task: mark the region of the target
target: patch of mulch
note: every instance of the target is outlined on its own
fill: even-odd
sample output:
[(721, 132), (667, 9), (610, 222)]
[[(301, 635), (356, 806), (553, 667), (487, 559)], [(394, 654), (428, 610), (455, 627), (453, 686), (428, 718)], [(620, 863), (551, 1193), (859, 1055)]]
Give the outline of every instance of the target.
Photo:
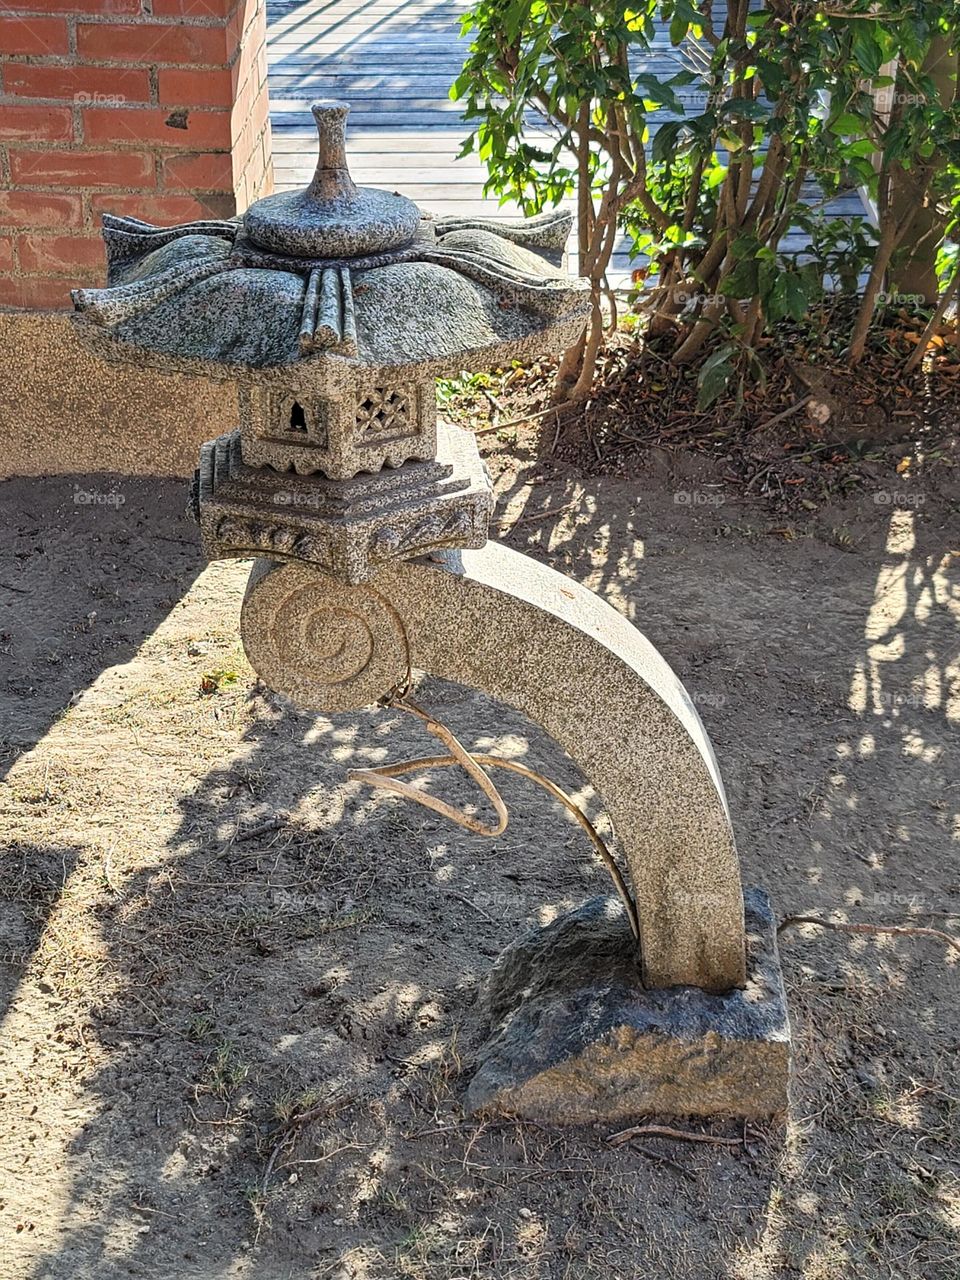
[(640, 333), (617, 332), (602, 355), (592, 397), (575, 411), (557, 411), (551, 404), (557, 365), (552, 359), (504, 370), (489, 378), (473, 376), (454, 389), (444, 406), (446, 415), (514, 449), (525, 444), (542, 458), (576, 467), (585, 473), (627, 476), (646, 474), (651, 456), (693, 454), (713, 463), (724, 483), (786, 506), (805, 506), (875, 484), (878, 475), (901, 475), (907, 482), (917, 461), (950, 469), (958, 463), (957, 428), (960, 423), (960, 324), (935, 339), (921, 368), (906, 376), (902, 370), (928, 318), (921, 313), (890, 309), (877, 317), (863, 361), (854, 369), (847, 368), (844, 348), (856, 299), (841, 298), (800, 323), (783, 322), (775, 338), (763, 338), (756, 369), (706, 410), (697, 408), (697, 370), (672, 366), (669, 347), (645, 341)]

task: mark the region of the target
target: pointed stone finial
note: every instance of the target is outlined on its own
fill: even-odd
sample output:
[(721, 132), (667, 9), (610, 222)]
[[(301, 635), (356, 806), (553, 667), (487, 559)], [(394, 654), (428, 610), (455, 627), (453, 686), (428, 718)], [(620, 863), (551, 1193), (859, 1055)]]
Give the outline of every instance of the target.
[(311, 111), (318, 130), (319, 144), (318, 162), (315, 174), (308, 191), (315, 200), (326, 200), (356, 198), (358, 189), (350, 176), (346, 153), (346, 123), (350, 108), (349, 104), (336, 100), (319, 100), (311, 103)]

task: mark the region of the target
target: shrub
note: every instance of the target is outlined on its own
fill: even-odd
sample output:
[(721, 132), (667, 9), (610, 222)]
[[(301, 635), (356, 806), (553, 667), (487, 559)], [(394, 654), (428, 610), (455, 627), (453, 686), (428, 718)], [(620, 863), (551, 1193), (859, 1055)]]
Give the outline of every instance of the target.
[[(827, 289), (856, 290), (861, 276), (868, 276), (849, 336), (849, 360), (859, 360), (881, 291), (921, 279), (923, 301), (935, 303), (939, 277), (951, 264), (945, 237), (960, 212), (960, 103), (957, 96), (958, 16), (954, 0), (837, 0), (833, 5), (769, 0), (757, 10), (746, 0), (730, 0), (714, 14), (712, 0), (634, 0), (630, 6), (610, 0), (479, 0), (462, 22), (473, 44), (452, 92), (474, 127), (463, 151), (477, 150), (489, 173), (487, 189), (533, 213), (576, 194), (580, 271), (593, 285), (593, 314), (581, 342), (562, 363), (560, 395), (578, 398), (589, 393), (606, 324), (616, 323), (616, 300), (606, 281), (617, 235), (625, 230), (638, 261), (639, 301), (653, 334), (674, 333), (674, 363), (700, 362), (701, 402), (707, 404), (752, 360), (759, 336), (784, 317), (800, 318)], [(876, 203), (877, 223), (828, 219), (810, 205), (814, 184), (826, 202), (841, 189), (861, 186)], [(664, 27), (688, 64), (667, 77), (638, 70)], [(805, 255), (783, 252), (784, 236), (795, 225), (809, 233)], [(551, 139), (541, 142), (534, 112)]]

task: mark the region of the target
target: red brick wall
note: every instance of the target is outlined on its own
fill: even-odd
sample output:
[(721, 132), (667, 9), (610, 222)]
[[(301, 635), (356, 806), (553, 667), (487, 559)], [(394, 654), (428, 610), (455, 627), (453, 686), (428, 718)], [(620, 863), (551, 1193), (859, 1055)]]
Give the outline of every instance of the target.
[(70, 284), (103, 280), (104, 258), (99, 233), (100, 213), (110, 211), (165, 224), (197, 218), (230, 216), (272, 189), (263, 0), (0, 0), (0, 306), (43, 308), (68, 306)]

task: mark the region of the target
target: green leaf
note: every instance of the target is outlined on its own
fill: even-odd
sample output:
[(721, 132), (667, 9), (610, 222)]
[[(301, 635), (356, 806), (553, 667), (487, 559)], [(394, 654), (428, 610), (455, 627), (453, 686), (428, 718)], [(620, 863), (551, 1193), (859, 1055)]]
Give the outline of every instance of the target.
[(754, 258), (744, 258), (736, 264), (719, 285), (719, 291), (722, 295), (735, 298), (751, 298), (757, 293), (759, 284), (759, 262)]
[(752, 99), (740, 99), (736, 98), (727, 100), (720, 108), (720, 114), (729, 117), (737, 119), (764, 120), (770, 115), (770, 109), (768, 105), (760, 101)]
[(785, 300), (786, 311), (793, 319), (798, 321), (802, 319), (807, 309), (808, 303), (806, 291), (800, 277), (793, 273), (788, 273), (782, 278), (786, 281)]
[(849, 113), (842, 113), (830, 122), (828, 128), (833, 134), (861, 136), (866, 132), (867, 124), (862, 117)]
[(756, 292), (764, 304), (770, 296), (777, 280), (780, 276), (780, 269), (776, 259), (776, 254), (771, 257), (760, 258), (758, 270), (758, 280)]
[(672, 45), (677, 46), (682, 42), (686, 35), (690, 25), (689, 21), (678, 14), (671, 21), (669, 29), (669, 34)]
[(852, 50), (855, 60), (862, 71), (871, 77), (878, 75), (884, 60), (883, 50), (871, 29), (875, 25), (871, 22), (861, 20), (849, 24), (855, 28), (852, 43)]
[(653, 140), (651, 151), (651, 157), (654, 163), (667, 163), (673, 157), (682, 127), (682, 122), (674, 121), (667, 121), (658, 128)]
[(733, 344), (726, 344), (706, 358), (699, 372), (697, 405), (699, 410), (704, 410), (710, 407), (727, 387), (735, 372), (735, 367), (732, 359), (737, 349)]

